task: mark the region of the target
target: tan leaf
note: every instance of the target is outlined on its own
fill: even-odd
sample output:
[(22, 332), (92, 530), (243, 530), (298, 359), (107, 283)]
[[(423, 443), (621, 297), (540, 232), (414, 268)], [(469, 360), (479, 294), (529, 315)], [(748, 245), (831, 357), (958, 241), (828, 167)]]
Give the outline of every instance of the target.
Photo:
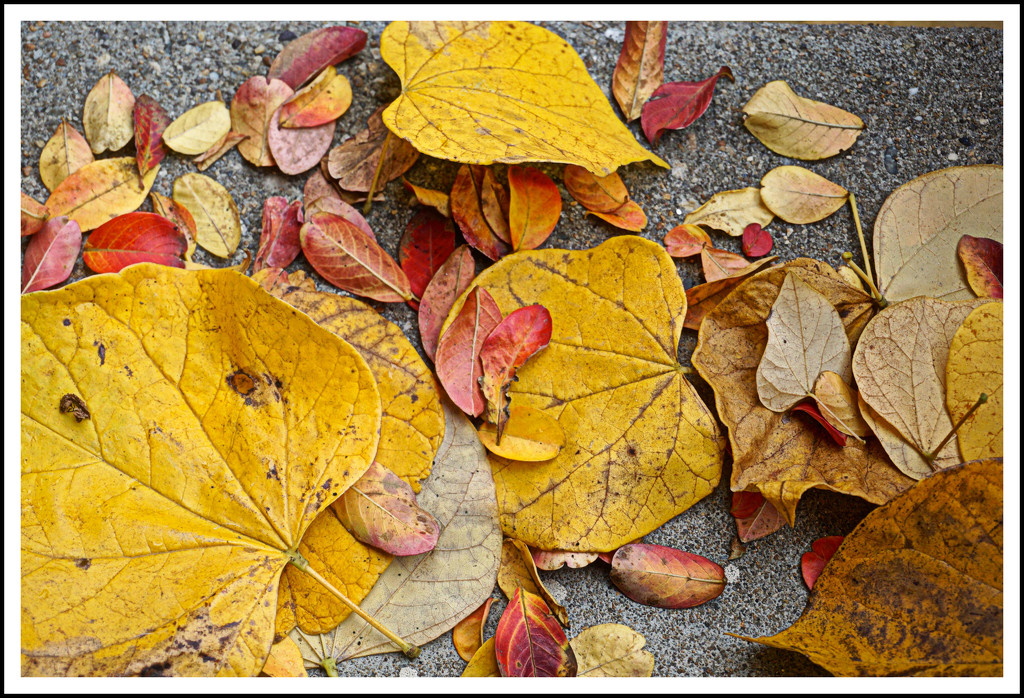
[(746, 258), (739, 254), (716, 248), (706, 244), (701, 249), (702, 268), (707, 282), (713, 282), (732, 277), (749, 267), (750, 263)]
[(196, 224), (196, 241), (199, 246), (216, 256), (224, 258), (231, 257), (237, 248), (241, 237), (241, 226), (237, 207), (229, 192), (220, 184), (207, 176), (196, 173), (188, 173), (175, 180), (172, 198), (190, 212)]
[(293, 95), (293, 90), (284, 82), (273, 78), (269, 80), (262, 76), (253, 76), (240, 86), (232, 99), (230, 111), (230, 130), (249, 137), (238, 144), (238, 151), (244, 158), (257, 167), (271, 166), (275, 165), (267, 140), (267, 134), (271, 118), (279, 107)]
[(205, 171), (220, 158), (249, 136), (239, 133), (230, 130), (221, 140), (206, 151), (196, 156), (193, 160), (200, 172)]
[(68, 176), (95, 159), (89, 144), (84, 137), (63, 119), (53, 135), (47, 142), (40, 155), (39, 168), (40, 177), (47, 188), (51, 192)]
[(774, 214), (783, 220), (791, 223), (804, 224), (816, 222), (827, 217), (842, 207), (848, 198), (848, 191), (811, 171), (800, 166), (779, 166), (768, 172), (761, 180), (761, 197), (764, 204)]
[(199, 105), (187, 111), (172, 122), (163, 132), (164, 143), (174, 151), (188, 155), (200, 155), (219, 144), (231, 129), (231, 117), (227, 106), (219, 100), (213, 100)]
[(541, 580), (528, 545), (518, 540), (506, 538), (502, 542), (501, 562), (497, 575), (497, 583), (507, 598), (511, 600), (517, 588), (521, 588), (542, 598), (553, 614), (563, 626), (568, 627), (569, 623), (567, 610), (554, 599)]
[(66, 216), (78, 222), (82, 232), (86, 232), (120, 215), (134, 211), (143, 203), (159, 171), (159, 165), (149, 171), (140, 184), (135, 158), (129, 157), (109, 158), (87, 164), (65, 179), (50, 195), (45, 204), (51, 217)]
[(814, 386), (814, 397), (823, 416), (835, 428), (845, 434), (864, 438), (870, 434), (870, 428), (864, 421), (860, 414), (857, 391), (853, 390), (841, 376), (833, 371), (822, 371)]
[(688, 329), (699, 330), (704, 317), (740, 283), (745, 279), (778, 260), (777, 255), (758, 260), (726, 277), (716, 281), (693, 286), (686, 290), (687, 302), (687, 312), (684, 322), (684, 327)]
[(683, 224), (694, 224), (722, 231), (734, 237), (741, 236), (745, 227), (753, 222), (765, 227), (773, 220), (774, 216), (770, 210), (764, 206), (759, 188), (748, 187), (743, 189), (720, 192), (684, 218)]
[(86, 137), (94, 153), (99, 154), (108, 150), (116, 152), (128, 144), (134, 136), (133, 112), (135, 99), (131, 91), (121, 78), (112, 70), (99, 80), (86, 97), (83, 115), (83, 124)]
[(957, 435), (961, 456), (966, 460), (1003, 456), (1003, 302), (983, 304), (971, 312), (957, 331), (951, 343), (946, 371), (946, 402), (949, 413), (954, 423), (958, 423), (974, 405), (981, 393), (987, 394), (987, 401), (960, 426)]
[(602, 677), (648, 677), (652, 675), (655, 662), (654, 656), (643, 648), (647, 641), (642, 635), (625, 625), (614, 623), (607, 623), (586, 628), (570, 641), (570, 645), (577, 657), (577, 676)]
[(613, 73), (612, 82), (612, 92), (624, 115), (627, 123), (640, 117), (643, 106), (663, 82), (663, 72), (668, 22), (628, 21), (622, 49)]

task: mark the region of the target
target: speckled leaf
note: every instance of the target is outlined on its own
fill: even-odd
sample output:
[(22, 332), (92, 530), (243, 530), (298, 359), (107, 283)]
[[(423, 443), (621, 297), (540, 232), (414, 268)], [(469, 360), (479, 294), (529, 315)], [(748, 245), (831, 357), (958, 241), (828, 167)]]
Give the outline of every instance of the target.
[(627, 21), (623, 45), (612, 76), (612, 92), (624, 116), (627, 123), (640, 117), (642, 107), (663, 82), (663, 73), (668, 26), (668, 21)]
[(282, 128), (279, 123), (281, 107), (271, 117), (267, 130), (267, 141), (273, 158), (280, 170), (285, 174), (292, 175), (303, 173), (318, 165), (321, 159), (327, 154), (334, 136), (335, 122), (331, 121), (319, 126), (308, 128)]
[(757, 223), (763, 227), (767, 226), (774, 218), (774, 214), (762, 203), (760, 189), (753, 187), (748, 187), (743, 189), (719, 192), (697, 209), (685, 216), (683, 224), (695, 224), (721, 231), (733, 236), (741, 236), (745, 228), (752, 223)]
[(774, 215), (787, 222), (799, 224), (813, 223), (826, 218), (844, 205), (850, 195), (846, 189), (803, 167), (786, 165), (774, 168), (761, 179), (761, 198), (763, 203)]
[(114, 218), (95, 229), (89, 236), (82, 251), (83, 261), (88, 268), (97, 273), (117, 272), (126, 267), (137, 263), (148, 262), (179, 268), (186, 267), (182, 257), (187, 248), (187, 239), (173, 222), (155, 213), (143, 212), (133, 212)]
[(361, 51), (366, 44), (367, 36), (365, 31), (353, 27), (343, 26), (331, 26), (312, 31), (293, 40), (284, 47), (271, 64), (268, 73), (268, 79), (280, 79), (294, 90), (326, 67), (339, 63)]
[(469, 286), (475, 274), (475, 264), (468, 245), (462, 245), (453, 252), (437, 271), (422, 294), (418, 316), (418, 323), (421, 343), (427, 356), (433, 361), (442, 326), (454, 302)]
[(175, 180), (173, 191), (173, 199), (191, 213), (196, 226), (196, 241), (199, 246), (218, 257), (227, 258), (233, 255), (239, 244), (241, 237), (241, 225), (238, 210), (234, 200), (224, 186), (207, 176), (196, 173), (188, 173)]
[(724, 591), (726, 582), (723, 568), (701, 556), (664, 546), (640, 543), (621, 546), (612, 559), (610, 577), (613, 584), (629, 598), (639, 603), (664, 608), (690, 608), (715, 599)]
[(472, 291), (461, 306), (457, 315), (440, 337), (435, 358), (437, 376), (448, 395), (457, 406), (471, 416), (479, 416), (486, 408), (486, 400), (480, 386), (480, 379), (483, 373), (480, 353), (485, 340), (491, 332), (502, 321), (502, 313), (486, 289)]
[(280, 127), (285, 128), (309, 128), (333, 122), (345, 113), (351, 104), (352, 98), (351, 87), (347, 78), (338, 74), (333, 66), (328, 66), (308, 85), (297, 92), (286, 102), (282, 105), (280, 115)]
[(22, 270), (21, 292), (25, 293), (49, 288), (64, 281), (70, 276), (82, 246), (82, 235), (78, 224), (64, 216), (48, 219), (39, 232), (34, 235), (25, 249)]
[(40, 155), (39, 168), (40, 177), (47, 189), (52, 192), (64, 179), (85, 165), (95, 161), (90, 145), (82, 135), (63, 119), (53, 135), (47, 142)]
[(577, 659), (577, 676), (598, 677), (648, 677), (652, 675), (655, 663), (654, 655), (643, 649), (647, 640), (640, 634), (627, 626), (615, 623), (607, 623), (586, 628), (570, 641), (570, 645)]
[(92, 230), (108, 220), (137, 209), (143, 202), (159, 171), (159, 165), (151, 170), (140, 182), (134, 157), (120, 157), (95, 161), (82, 167), (65, 179), (51, 194), (45, 204), (51, 217), (67, 216), (77, 221), (83, 232)]
[(232, 99), (230, 113), (230, 130), (248, 137), (238, 144), (239, 153), (248, 161), (257, 167), (272, 166), (275, 162), (269, 148), (267, 136), (271, 119), (277, 110), (293, 93), (293, 89), (280, 80), (268, 79), (261, 76), (253, 76), (240, 86)]
[(130, 142), (134, 134), (132, 117), (135, 99), (131, 91), (125, 83), (112, 69), (108, 74), (102, 77), (90, 91), (86, 97), (83, 115), (83, 124), (86, 137), (94, 153), (99, 154), (108, 150), (118, 151)]
[(261, 236), (253, 267), (254, 274), (265, 267), (285, 268), (296, 258), (301, 250), (299, 234), (302, 223), (302, 204), (298, 201), (289, 203), (285, 197), (273, 196), (264, 200)]
[(502, 676), (560, 677), (575, 676), (577, 671), (576, 658), (563, 631), (541, 597), (517, 587), (499, 622), (495, 634), (495, 649), (499, 670)]

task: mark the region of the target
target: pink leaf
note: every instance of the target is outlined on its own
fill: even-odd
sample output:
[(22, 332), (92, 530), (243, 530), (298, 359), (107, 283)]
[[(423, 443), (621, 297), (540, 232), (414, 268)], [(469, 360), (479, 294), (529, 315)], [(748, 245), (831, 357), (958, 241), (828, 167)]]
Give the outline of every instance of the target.
[(331, 26), (312, 31), (295, 39), (285, 46), (271, 64), (267, 77), (280, 79), (294, 90), (329, 65), (335, 65), (361, 51), (366, 44), (367, 34), (362, 30), (345, 26)]
[(66, 280), (70, 275), (73, 269), (82, 245), (82, 234), (78, 223), (65, 216), (49, 219), (29, 241), (24, 254), (22, 281), (22, 294), (51, 287)]
[(433, 210), (424, 210), (417, 213), (407, 225), (399, 245), (399, 263), (409, 278), (413, 294), (420, 298), (433, 276), (455, 249), (455, 231), (448, 219), (441, 216)]
[(469, 415), (477, 416), (485, 409), (485, 401), (479, 382), (483, 372), (480, 355), (484, 340), (501, 321), (501, 312), (493, 298), (485, 289), (477, 287), (470, 292), (457, 316), (439, 340), (435, 362), (437, 376), (448, 395), (457, 406)]
[(427, 356), (433, 361), (442, 325), (457, 298), (468, 288), (475, 275), (475, 263), (468, 245), (462, 245), (453, 252), (437, 271), (422, 294), (418, 315), (418, 321), (421, 343)]
[(253, 268), (254, 273), (266, 267), (285, 268), (298, 256), (301, 248), (299, 234), (302, 223), (302, 204), (297, 201), (289, 204), (285, 197), (267, 197), (264, 204), (261, 237)]
[(613, 584), (629, 598), (639, 603), (664, 608), (687, 608), (699, 605), (718, 597), (725, 589), (724, 571), (720, 566), (701, 556), (664, 546), (640, 543), (626, 545), (619, 548), (612, 559), (610, 577)]

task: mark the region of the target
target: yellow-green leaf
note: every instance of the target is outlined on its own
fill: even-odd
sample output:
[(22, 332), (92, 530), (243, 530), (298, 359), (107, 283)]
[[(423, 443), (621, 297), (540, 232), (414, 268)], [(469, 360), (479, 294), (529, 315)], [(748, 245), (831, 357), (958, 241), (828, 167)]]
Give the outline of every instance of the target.
[(974, 405), (982, 393), (987, 394), (987, 401), (963, 423), (957, 434), (961, 456), (966, 460), (1003, 456), (1003, 303), (993, 301), (971, 311), (954, 336), (949, 351), (949, 357), (946, 367), (946, 402), (949, 414), (954, 423), (958, 423)]
[(196, 244), (216, 256), (224, 258), (230, 257), (236, 250), (241, 238), (241, 225), (237, 206), (227, 189), (210, 177), (196, 173), (188, 173), (175, 180), (172, 198), (190, 212), (196, 225)]
[(135, 158), (131, 156), (95, 161), (83, 166), (65, 179), (55, 188), (45, 203), (51, 217), (66, 216), (76, 221), (84, 233), (120, 215), (134, 211), (143, 203), (159, 171), (159, 166), (150, 170), (140, 182)]

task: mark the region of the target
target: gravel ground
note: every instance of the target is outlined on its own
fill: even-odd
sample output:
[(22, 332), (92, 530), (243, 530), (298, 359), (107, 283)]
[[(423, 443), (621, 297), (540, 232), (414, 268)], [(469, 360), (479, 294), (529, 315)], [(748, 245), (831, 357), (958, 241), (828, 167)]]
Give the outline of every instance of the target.
[[(655, 151), (672, 165), (670, 172), (649, 164), (634, 164), (619, 171), (635, 200), (645, 209), (650, 222), (641, 235), (657, 242), (690, 211), (719, 191), (756, 185), (767, 171), (782, 164), (802, 164), (855, 193), (868, 235), (880, 205), (894, 188), (924, 173), (949, 166), (1003, 162), (1003, 34), (993, 29), (682, 22), (671, 25), (665, 64), (665, 81), (703, 79), (728, 64), (737, 82), (720, 81), (711, 107), (691, 128), (665, 134)], [(799, 558), (819, 536), (847, 534), (872, 507), (861, 500), (822, 491), (809, 491), (799, 507), (797, 525), (749, 545), (743, 558), (727, 561), (733, 533), (727, 471), (716, 492), (645, 539), (701, 554), (725, 566), (730, 583), (721, 597), (695, 609), (668, 611), (635, 604), (613, 588), (601, 562), (584, 569), (542, 573), (556, 598), (569, 609), (573, 634), (590, 625), (621, 621), (642, 633), (656, 658), (656, 676), (825, 676), (824, 671), (800, 655), (757, 646), (723, 634), (772, 635), (798, 619), (808, 596), (798, 571)], [(195, 105), (213, 99), (229, 100), (249, 76), (265, 74), (271, 59), (289, 39), (322, 25), (310, 22), (26, 22), (21, 24), (21, 188), (41, 202), (48, 196), (37, 171), (40, 151), (63, 117), (80, 130), (84, 97), (102, 75), (114, 68), (135, 93), (155, 96), (173, 118)], [(759, 86), (784, 78), (797, 93), (859, 114), (868, 126), (851, 150), (815, 164), (791, 160), (767, 150), (743, 128), (741, 108)], [(285, 176), (272, 168), (256, 169), (233, 150), (205, 173), (226, 186), (237, 202), (242, 220), (243, 240), (234, 261), (257, 248), (263, 199), (274, 194), (299, 199), (307, 175)], [(363, 129), (374, 108), (399, 94), (399, 78), (380, 59), (378, 44), (383, 22), (362, 22), (370, 37), (366, 49), (338, 68), (351, 80), (355, 101), (337, 125), (335, 144)], [(809, 255), (837, 265), (844, 250), (860, 253), (851, 214), (847, 206), (823, 222), (805, 226), (774, 222), (775, 251), (784, 260)], [(428, 644), (415, 663), (395, 654), (343, 662), (340, 673), (355, 676), (458, 676), (464, 668), (447, 634)], [(608, 92), (624, 32), (624, 22), (541, 23), (565, 38), (581, 55), (595, 81)], [(583, 213), (563, 189), (564, 214), (547, 247), (590, 248), (618, 232)], [(392, 182), (368, 219), (383, 247), (393, 253), (413, 210), (402, 185)], [(458, 166), (423, 156), (406, 176), (414, 184), (449, 190)], [(169, 195), (175, 178), (194, 169), (189, 159), (171, 154), (165, 160), (153, 190)], [(402, 304), (376, 306), (418, 345), (415, 315)], [(699, 263), (678, 263), (686, 287), (702, 281)], [(697, 334), (686, 330), (679, 359), (687, 365)], [(503, 597), (493, 608), (485, 633), (492, 634), (504, 605)], [(739, 252), (739, 240), (713, 235), (719, 246)], [(560, 165), (540, 167), (560, 183)], [(224, 265), (200, 250), (195, 261)], [(80, 260), (72, 279), (88, 275)], [(630, 128), (646, 146), (637, 120)], [(694, 377), (710, 405), (711, 392)]]

